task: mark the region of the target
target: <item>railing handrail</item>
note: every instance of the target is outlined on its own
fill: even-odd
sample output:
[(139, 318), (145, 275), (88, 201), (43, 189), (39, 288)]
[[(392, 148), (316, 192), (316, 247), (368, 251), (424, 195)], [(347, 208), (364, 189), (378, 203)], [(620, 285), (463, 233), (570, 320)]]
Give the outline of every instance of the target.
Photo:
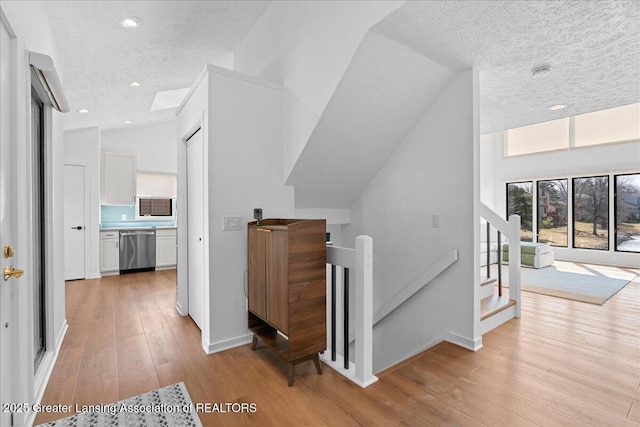
[[(374, 326), (398, 308), (420, 290), (426, 286), (434, 279), (440, 275), (458, 260), (458, 253), (457, 249), (451, 249), (435, 262), (428, 269), (413, 280), (373, 314), (373, 321), (372, 326)], [(351, 330), (349, 334), (349, 342), (355, 341), (355, 331)]]
[(430, 283), (434, 279), (442, 273), (458, 260), (458, 253), (457, 249), (451, 249), (435, 262), (428, 269), (413, 280), (373, 314), (373, 324), (374, 326), (394, 311), (413, 296), (416, 293)]
[(327, 246), (326, 261), (329, 264), (348, 268), (353, 270), (356, 266), (356, 250), (352, 248), (348, 248), (336, 246), (330, 245), (332, 246)]
[(490, 208), (483, 203), (480, 203), (480, 216), (488, 222), (494, 227), (502, 233), (509, 236), (510, 232), (510, 227), (509, 222), (501, 217)]

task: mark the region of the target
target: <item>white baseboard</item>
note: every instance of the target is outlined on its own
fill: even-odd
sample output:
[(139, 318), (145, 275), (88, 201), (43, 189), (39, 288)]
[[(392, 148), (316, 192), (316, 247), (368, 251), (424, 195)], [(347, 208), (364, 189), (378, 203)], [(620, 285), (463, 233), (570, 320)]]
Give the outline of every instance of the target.
[(349, 360), (349, 369), (344, 369), (343, 358), (341, 354), (336, 354), (336, 361), (331, 361), (330, 351), (326, 351), (320, 355), (320, 360), (326, 365), (356, 384), (363, 388), (365, 388), (378, 381), (378, 376), (372, 375), (363, 381), (355, 377), (355, 364)]
[(156, 266), (155, 269), (156, 271), (169, 270), (173, 269), (174, 270), (176, 269), (176, 265), (171, 265), (169, 266)]
[(180, 302), (178, 301), (175, 306), (176, 309), (181, 316), (187, 316), (188, 314), (189, 313), (185, 310), (183, 308)]
[(475, 352), (482, 348), (483, 345), (481, 336), (475, 339), (464, 337), (451, 332), (447, 338), (445, 338), (446, 341), (464, 348)]
[(95, 279), (99, 279), (103, 276), (99, 273), (93, 273), (95, 274), (90, 274), (85, 278), (86, 280)]
[(225, 340), (212, 343), (207, 343), (203, 342), (203, 348), (207, 354), (212, 354), (233, 348), (251, 343), (253, 336), (252, 332), (248, 334), (244, 335)]

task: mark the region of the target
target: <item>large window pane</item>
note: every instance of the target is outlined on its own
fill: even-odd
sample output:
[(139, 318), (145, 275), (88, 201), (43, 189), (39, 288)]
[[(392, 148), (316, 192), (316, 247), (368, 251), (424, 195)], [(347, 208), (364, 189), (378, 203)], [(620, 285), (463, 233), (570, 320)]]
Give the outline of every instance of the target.
[(569, 148), (569, 118), (555, 120), (536, 124), (508, 130), (506, 133), (506, 156), (512, 156)]
[(574, 209), (574, 247), (591, 249), (608, 250), (609, 246), (608, 242), (609, 214), (609, 181), (607, 176), (596, 177), (578, 178), (573, 179)]
[(575, 116), (575, 146), (586, 146), (610, 143), (614, 142), (636, 140), (640, 139), (640, 103), (633, 104)]
[(568, 242), (568, 179), (554, 180), (538, 181), (538, 214), (537, 218), (538, 224), (538, 242), (543, 243), (548, 243), (549, 245), (566, 247)]
[(616, 250), (632, 252), (640, 252), (640, 174), (629, 174), (615, 176), (615, 185), (616, 203), (615, 207), (616, 221)]
[(533, 203), (533, 182), (529, 181), (530, 182), (511, 183), (507, 184), (507, 218), (511, 215), (516, 214), (521, 216), (521, 241), (533, 241), (532, 223)]

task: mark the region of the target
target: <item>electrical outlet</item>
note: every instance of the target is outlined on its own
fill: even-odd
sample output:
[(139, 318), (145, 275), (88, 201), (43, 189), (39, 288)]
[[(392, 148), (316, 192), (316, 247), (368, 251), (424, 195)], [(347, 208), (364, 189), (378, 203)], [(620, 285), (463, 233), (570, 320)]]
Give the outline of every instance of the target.
[(433, 215), (432, 216), (432, 228), (439, 228), (440, 226), (440, 216), (436, 214), (435, 214)]
[(242, 218), (240, 217), (223, 217), (223, 231), (241, 231), (242, 229)]

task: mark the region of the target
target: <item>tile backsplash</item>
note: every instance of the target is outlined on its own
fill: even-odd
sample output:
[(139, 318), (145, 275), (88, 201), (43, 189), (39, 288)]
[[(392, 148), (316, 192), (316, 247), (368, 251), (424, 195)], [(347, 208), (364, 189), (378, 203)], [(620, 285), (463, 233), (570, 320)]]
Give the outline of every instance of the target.
[(101, 205), (101, 222), (106, 223), (128, 221), (135, 221), (135, 206), (113, 206)]

